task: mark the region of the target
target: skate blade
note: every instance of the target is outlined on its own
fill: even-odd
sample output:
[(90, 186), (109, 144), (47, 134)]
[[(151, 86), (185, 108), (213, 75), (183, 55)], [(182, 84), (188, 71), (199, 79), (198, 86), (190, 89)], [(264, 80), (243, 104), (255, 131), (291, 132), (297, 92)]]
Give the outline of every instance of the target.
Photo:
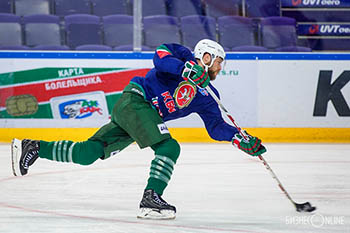
[(12, 140), (11, 147), (11, 155), (12, 165), (12, 169), (14, 176), (21, 176), (20, 168), (19, 165), (19, 161), (22, 151), (22, 145), (21, 140), (19, 140), (15, 138), (15, 139)]
[(144, 219), (157, 219), (157, 220), (161, 219), (166, 220), (175, 219), (176, 215), (175, 216), (175, 211), (171, 210), (160, 210), (160, 212), (157, 211), (150, 208), (141, 208), (137, 218)]

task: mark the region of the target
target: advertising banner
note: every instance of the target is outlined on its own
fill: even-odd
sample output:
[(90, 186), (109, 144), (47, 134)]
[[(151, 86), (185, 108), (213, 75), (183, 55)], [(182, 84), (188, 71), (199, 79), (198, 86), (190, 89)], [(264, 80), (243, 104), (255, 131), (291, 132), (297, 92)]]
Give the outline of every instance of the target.
[(266, 60), (260, 61), (259, 66), (258, 123), (259, 127), (339, 127), (350, 128), (350, 78), (349, 61), (270, 61)]
[(347, 0), (281, 0), (281, 7), (284, 8), (350, 8), (350, 2)]
[(95, 92), (84, 93), (72, 95), (56, 97), (51, 98), (50, 101), (51, 108), (53, 115), (53, 119), (82, 119), (87, 118), (94, 119), (109, 119), (109, 113), (105, 96), (104, 92), (100, 91)]
[[(226, 65), (213, 83), (214, 87), (219, 91), (221, 100), (224, 105), (242, 127), (345, 127), (350, 127), (350, 55), (344, 54), (318, 54), (268, 53), (252, 54), (227, 54)], [(102, 58), (76, 59), (38, 59), (25, 58), (7, 59), (0, 59), (0, 123), (3, 128), (50, 127), (97, 127), (109, 120), (109, 116), (125, 85), (135, 76), (144, 76), (153, 65), (151, 55), (138, 55), (132, 58), (124, 59), (123, 55), (114, 59), (103, 59), (111, 54), (100, 54)], [(187, 128), (205, 127), (198, 115), (193, 114), (184, 119), (167, 122), (168, 127)]]
[(319, 37), (321, 36), (325, 38), (328, 37), (350, 37), (350, 24), (340, 24), (332, 23), (312, 24), (304, 24), (304, 23), (298, 25), (298, 35), (301, 36), (306, 36), (311, 38), (316, 36)]
[[(42, 68), (30, 69), (19, 71), (0, 73), (0, 118), (47, 118), (64, 119), (73, 118), (77, 119), (102, 117), (108, 119), (109, 113), (112, 109), (115, 102), (119, 97), (123, 89), (134, 76), (144, 76), (150, 68), (113, 68), (67, 67), (59, 67), (51, 68), (44, 67)], [(75, 113), (68, 114), (68, 107), (72, 112), (74, 107), (81, 114)], [(7, 67), (11, 67), (10, 61)]]

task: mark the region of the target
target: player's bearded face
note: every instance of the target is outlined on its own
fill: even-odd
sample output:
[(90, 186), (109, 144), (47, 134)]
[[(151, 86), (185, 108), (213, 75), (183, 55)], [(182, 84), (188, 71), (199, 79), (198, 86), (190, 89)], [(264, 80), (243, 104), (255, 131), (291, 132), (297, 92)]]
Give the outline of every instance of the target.
[(208, 69), (208, 73), (211, 81), (215, 80), (217, 75), (218, 75), (222, 68), (222, 65), (223, 59), (218, 57), (218, 58), (215, 59), (213, 65)]

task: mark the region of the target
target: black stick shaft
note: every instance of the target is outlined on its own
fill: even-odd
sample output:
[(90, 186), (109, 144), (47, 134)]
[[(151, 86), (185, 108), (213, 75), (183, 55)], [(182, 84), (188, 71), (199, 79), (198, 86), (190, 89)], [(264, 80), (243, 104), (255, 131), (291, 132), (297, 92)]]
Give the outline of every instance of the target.
[(266, 169), (270, 172), (271, 176), (275, 179), (278, 184), (279, 187), (286, 196), (292, 203), (295, 207), (296, 205), (296, 203), (294, 202), (289, 194), (283, 186), (282, 184), (274, 172), (266, 161), (262, 155), (257, 156), (259, 157), (259, 158), (263, 163)]
[[(246, 139), (247, 139), (245, 135), (242, 133), (241, 129), (236, 123), (234, 119), (223, 105), (219, 99), (209, 86), (207, 86), (206, 89), (208, 92), (214, 99), (216, 101), (220, 108), (232, 122), (242, 136)], [(279, 187), (286, 196), (292, 203), (295, 207), (296, 205), (296, 203), (294, 202), (289, 194), (283, 186), (277, 176), (266, 161), (263, 157), (262, 155), (258, 155), (259, 159), (261, 160), (265, 167), (270, 173), (273, 178), (277, 182)]]

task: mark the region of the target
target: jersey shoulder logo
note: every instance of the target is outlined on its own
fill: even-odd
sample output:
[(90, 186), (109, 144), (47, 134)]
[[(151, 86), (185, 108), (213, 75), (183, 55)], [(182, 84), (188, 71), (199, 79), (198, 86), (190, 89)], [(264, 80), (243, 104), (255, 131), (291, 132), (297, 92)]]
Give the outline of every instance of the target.
[(192, 84), (187, 81), (182, 81), (184, 82), (179, 83), (179, 85), (176, 89), (174, 93), (174, 98), (176, 103), (179, 108), (180, 109), (181, 109), (188, 106), (191, 102), (195, 96), (197, 91), (196, 86)]

